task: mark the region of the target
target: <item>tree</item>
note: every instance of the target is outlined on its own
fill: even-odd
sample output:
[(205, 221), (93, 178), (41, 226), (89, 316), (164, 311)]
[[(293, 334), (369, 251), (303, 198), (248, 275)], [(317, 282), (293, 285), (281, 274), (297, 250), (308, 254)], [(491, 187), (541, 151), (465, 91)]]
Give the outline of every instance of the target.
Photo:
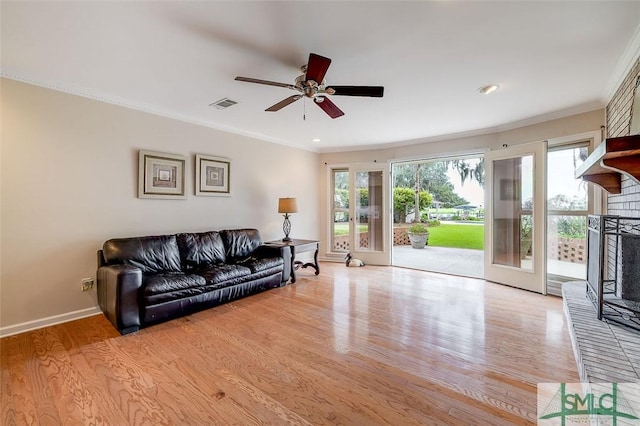
[(430, 193), (433, 199), (443, 203), (442, 206), (446, 208), (468, 203), (468, 201), (454, 193), (454, 187), (450, 182), (447, 173), (449, 167), (447, 162), (441, 161), (420, 163), (420, 168), (417, 163), (407, 163), (394, 165), (393, 172), (393, 181), (394, 187), (412, 188), (416, 188), (416, 178), (419, 182), (420, 192), (425, 190)]
[[(415, 208), (415, 192), (413, 189), (404, 187), (395, 187), (393, 193), (394, 223), (403, 223), (406, 215), (411, 208)], [(419, 211), (428, 207), (431, 205), (433, 198), (427, 191), (421, 191), (419, 194)], [(417, 214), (418, 221), (421, 215)]]
[(485, 178), (484, 175), (484, 158), (480, 158), (478, 161), (470, 160), (452, 160), (450, 164), (453, 168), (457, 170), (460, 176), (462, 185), (463, 185), (467, 179), (475, 179), (481, 187), (484, 187)]

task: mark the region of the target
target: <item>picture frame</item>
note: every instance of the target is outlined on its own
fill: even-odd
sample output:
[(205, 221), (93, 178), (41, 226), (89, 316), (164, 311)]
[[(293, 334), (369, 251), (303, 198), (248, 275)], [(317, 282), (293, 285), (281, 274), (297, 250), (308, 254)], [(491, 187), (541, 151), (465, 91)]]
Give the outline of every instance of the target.
[(195, 154), (195, 161), (196, 165), (195, 170), (195, 196), (231, 196), (231, 160), (227, 158), (207, 155), (203, 154)]
[(186, 157), (181, 155), (143, 150), (139, 150), (139, 155), (138, 198), (169, 199), (186, 199), (185, 182)]

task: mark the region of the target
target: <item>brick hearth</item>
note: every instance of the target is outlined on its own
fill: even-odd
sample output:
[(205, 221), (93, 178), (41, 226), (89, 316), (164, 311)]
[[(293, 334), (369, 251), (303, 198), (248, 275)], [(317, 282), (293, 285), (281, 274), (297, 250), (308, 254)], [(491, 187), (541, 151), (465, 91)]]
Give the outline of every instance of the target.
[(566, 282), (562, 288), (564, 303), (564, 309), (567, 319), (579, 372), (582, 381), (591, 383), (604, 382), (609, 383), (640, 382), (640, 332), (632, 330), (616, 324), (598, 320), (595, 308), (586, 295), (586, 282), (582, 281)]

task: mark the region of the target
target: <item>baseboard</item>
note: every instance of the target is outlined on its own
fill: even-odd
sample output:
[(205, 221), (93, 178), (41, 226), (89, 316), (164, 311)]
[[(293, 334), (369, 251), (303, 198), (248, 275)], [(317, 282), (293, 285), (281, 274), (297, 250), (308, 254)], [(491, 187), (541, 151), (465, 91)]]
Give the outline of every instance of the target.
[(76, 311), (35, 320), (5, 327), (0, 327), (0, 338), (6, 337), (17, 334), (62, 323), (71, 321), (99, 314), (101, 314), (100, 310), (97, 306)]

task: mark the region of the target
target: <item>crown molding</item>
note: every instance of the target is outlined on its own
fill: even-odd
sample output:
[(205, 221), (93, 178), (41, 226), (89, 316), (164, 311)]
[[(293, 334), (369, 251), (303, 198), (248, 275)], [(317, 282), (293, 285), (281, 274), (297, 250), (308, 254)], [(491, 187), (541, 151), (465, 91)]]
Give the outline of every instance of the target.
[(640, 58), (640, 25), (639, 25), (614, 70), (612, 75), (604, 88), (603, 97), (606, 103), (609, 103), (637, 60)]
[(187, 123), (222, 131), (276, 144), (287, 146), (305, 151), (318, 152), (312, 147), (291, 143), (258, 133), (250, 132), (230, 126), (225, 126), (218, 123), (203, 120), (199, 120), (167, 110), (160, 110), (149, 105), (133, 102), (124, 98), (103, 94), (91, 89), (77, 86), (71, 86), (57, 82), (25, 74), (4, 69), (0, 69), (0, 77), (65, 93), (146, 113)]

